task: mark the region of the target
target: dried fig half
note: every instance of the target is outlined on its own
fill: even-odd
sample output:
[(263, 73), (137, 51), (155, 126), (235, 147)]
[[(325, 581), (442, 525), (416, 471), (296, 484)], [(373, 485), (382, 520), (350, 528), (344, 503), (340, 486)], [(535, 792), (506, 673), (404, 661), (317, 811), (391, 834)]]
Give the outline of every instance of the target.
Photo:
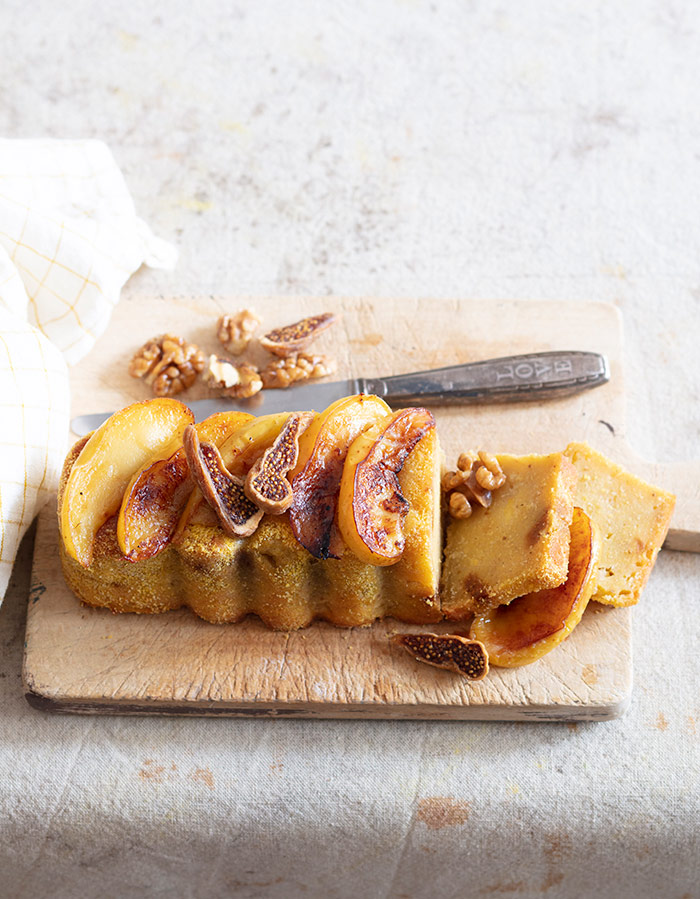
[(300, 352), (306, 349), (312, 341), (331, 326), (337, 318), (333, 313), (324, 313), (319, 315), (306, 318), (285, 327), (273, 330), (264, 335), (260, 340), (260, 345), (272, 354), (282, 357), (286, 357)]
[(473, 681), (484, 679), (489, 670), (488, 655), (483, 643), (459, 635), (424, 633), (422, 634), (397, 634), (391, 637), (391, 641), (402, 647), (418, 660), (436, 667), (457, 672)]
[(299, 440), (302, 434), (309, 426), (315, 417), (314, 412), (295, 412), (290, 415), (273, 444), (266, 450), (249, 471), (244, 483), (244, 490), (247, 497), (259, 508), (270, 514), (279, 515), (288, 509), (293, 500), (292, 486), (286, 476), (296, 465), (299, 455)]
[[(290, 413), (278, 413), (255, 418), (236, 430), (219, 445), (216, 440), (224, 467), (231, 475), (240, 478), (242, 484), (249, 470), (262, 453), (274, 442)], [(194, 519), (199, 509), (204, 503), (202, 491), (196, 486), (190, 496), (178, 524), (172, 541), (177, 542), (181, 540), (187, 527)]]
[(245, 537), (255, 532), (264, 512), (248, 499), (243, 488), (243, 479), (234, 476), (227, 470), (217, 447), (210, 443), (200, 442), (195, 426), (188, 426), (183, 433), (183, 443), (189, 468), (196, 483), (206, 500), (215, 512), (224, 531), (232, 537)]

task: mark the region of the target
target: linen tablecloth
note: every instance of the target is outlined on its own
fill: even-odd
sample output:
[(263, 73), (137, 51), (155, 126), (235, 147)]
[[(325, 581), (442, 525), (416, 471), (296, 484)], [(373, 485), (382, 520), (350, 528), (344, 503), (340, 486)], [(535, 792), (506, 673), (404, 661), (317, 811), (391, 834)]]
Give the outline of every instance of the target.
[[(115, 8), (39, 0), (31, 17), (15, 0), (6, 4), (0, 46), (5, 75), (5, 134), (25, 135), (40, 125), (51, 136), (99, 136), (111, 145), (142, 217), (183, 250), (174, 273), (142, 271), (125, 287), (123, 302), (137, 303), (139, 293), (291, 293), (605, 300), (619, 304), (625, 319), (629, 439), (648, 457), (666, 461), (699, 455), (700, 256), (697, 243), (700, 188), (699, 27), (695, 7), (666, 0), (513, 4), (436, 2), (200, 4), (196, 10), (179, 0)], [(663, 551), (634, 617), (635, 685), (631, 707), (622, 719), (604, 724), (533, 724), (146, 719), (58, 717), (32, 711), (23, 700), (20, 673), (30, 548), (28, 540), (0, 615), (0, 892), (15, 897), (316, 897), (386, 899), (449, 897), (680, 899), (699, 896), (700, 870), (698, 556)]]
[(3, 432), (0, 436), (0, 602), (5, 591), (20, 538), (55, 487), (65, 453), (69, 408), (67, 365), (81, 358), (105, 330), (124, 281), (144, 262), (155, 267), (173, 267), (176, 257), (175, 248), (154, 236), (144, 221), (136, 216), (133, 201), (109, 149), (100, 141), (0, 140), (0, 394), (2, 398)]

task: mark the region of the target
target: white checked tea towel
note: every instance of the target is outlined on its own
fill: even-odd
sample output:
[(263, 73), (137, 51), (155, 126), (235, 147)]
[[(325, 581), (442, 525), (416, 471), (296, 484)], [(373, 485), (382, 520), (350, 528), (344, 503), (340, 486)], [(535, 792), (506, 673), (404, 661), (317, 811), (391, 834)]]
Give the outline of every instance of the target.
[(142, 262), (157, 268), (172, 268), (178, 256), (173, 246), (155, 237), (146, 223), (137, 216), (126, 183), (108, 147), (100, 141), (0, 140), (0, 601), (4, 595), (20, 539), (56, 484), (68, 436), (69, 392), (67, 367), (85, 355), (106, 327), (123, 285)]

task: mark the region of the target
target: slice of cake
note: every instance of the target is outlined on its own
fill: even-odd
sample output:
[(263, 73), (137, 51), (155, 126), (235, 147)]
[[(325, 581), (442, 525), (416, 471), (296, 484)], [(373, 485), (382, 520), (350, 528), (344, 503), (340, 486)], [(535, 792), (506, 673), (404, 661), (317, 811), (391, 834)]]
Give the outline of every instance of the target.
[(451, 519), (448, 525), (442, 584), (442, 609), (446, 618), (458, 620), (508, 602), (524, 594), (559, 586), (566, 580), (577, 471), (563, 453), (547, 455), (500, 455), (496, 457), (506, 478), (505, 484), (494, 494), (492, 505), (487, 508), (476, 507), (469, 518)]
[(583, 443), (572, 443), (565, 449), (565, 454), (571, 461), (579, 474), (575, 503), (585, 511), (600, 530), (601, 545), (597, 568), (597, 587), (591, 598), (599, 602), (615, 606), (629, 606), (637, 603), (641, 591), (646, 583), (668, 529), (676, 498), (671, 494), (648, 484)]

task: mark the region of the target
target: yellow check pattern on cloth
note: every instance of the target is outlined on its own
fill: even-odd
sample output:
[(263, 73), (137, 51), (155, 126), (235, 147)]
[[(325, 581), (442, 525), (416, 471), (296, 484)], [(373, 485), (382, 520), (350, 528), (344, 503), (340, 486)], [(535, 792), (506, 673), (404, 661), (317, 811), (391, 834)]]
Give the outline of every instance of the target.
[(56, 485), (66, 447), (69, 415), (68, 366), (86, 354), (107, 325), (124, 283), (143, 262), (153, 267), (173, 268), (177, 254), (171, 245), (155, 237), (146, 223), (138, 217), (121, 172), (107, 146), (98, 141), (0, 140), (0, 485), (0, 597), (4, 596), (20, 538)]

